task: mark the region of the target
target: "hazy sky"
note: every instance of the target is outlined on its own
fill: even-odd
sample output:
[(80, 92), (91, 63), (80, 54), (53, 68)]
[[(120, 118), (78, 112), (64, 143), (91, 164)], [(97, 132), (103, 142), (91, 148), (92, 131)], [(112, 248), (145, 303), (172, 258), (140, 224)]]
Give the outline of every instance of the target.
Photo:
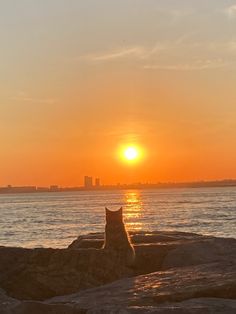
[[(42, 185), (57, 184), (71, 186), (81, 184), (85, 174), (101, 177), (103, 183), (142, 181), (178, 181), (208, 179), (236, 178), (236, 1), (216, 0), (42, 0), (0, 0), (0, 161), (0, 185), (11, 184), (16, 185), (31, 184)], [(134, 166), (122, 163), (117, 156), (119, 145), (133, 143), (145, 148), (146, 158)]]

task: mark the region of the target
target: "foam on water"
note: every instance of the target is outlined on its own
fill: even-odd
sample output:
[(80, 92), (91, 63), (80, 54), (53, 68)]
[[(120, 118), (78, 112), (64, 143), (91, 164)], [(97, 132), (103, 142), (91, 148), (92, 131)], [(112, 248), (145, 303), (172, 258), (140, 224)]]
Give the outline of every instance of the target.
[(124, 215), (128, 230), (170, 230), (193, 232), (209, 235), (228, 237), (236, 237), (235, 225), (236, 221), (236, 188), (204, 188), (192, 189), (170, 189), (115, 191), (101, 191), (54, 193), (0, 195), (0, 245), (32, 247), (65, 247), (79, 235), (91, 232), (102, 232), (104, 228), (104, 206), (115, 209), (124, 206)]

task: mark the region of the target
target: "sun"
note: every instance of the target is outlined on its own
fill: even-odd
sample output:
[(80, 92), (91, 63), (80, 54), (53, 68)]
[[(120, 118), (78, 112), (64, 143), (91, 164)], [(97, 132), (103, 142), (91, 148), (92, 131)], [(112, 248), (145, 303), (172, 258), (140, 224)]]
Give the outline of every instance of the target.
[(121, 144), (118, 149), (117, 154), (118, 152), (117, 156), (119, 159), (121, 161), (129, 165), (135, 165), (140, 162), (144, 160), (146, 156), (144, 148), (140, 145), (131, 143), (129, 144)]
[(126, 160), (131, 161), (138, 159), (139, 155), (138, 149), (134, 147), (127, 147), (124, 151), (124, 156)]
[(134, 145), (130, 144), (132, 145), (123, 146), (120, 151), (120, 155), (124, 162), (131, 164), (136, 164), (139, 160), (140, 162), (141, 156), (141, 148), (136, 145)]

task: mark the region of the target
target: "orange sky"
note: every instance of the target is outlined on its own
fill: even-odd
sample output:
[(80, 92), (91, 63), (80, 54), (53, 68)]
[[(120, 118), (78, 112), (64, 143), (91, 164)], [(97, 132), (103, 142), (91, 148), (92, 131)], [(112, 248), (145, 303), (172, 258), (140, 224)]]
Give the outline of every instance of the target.
[[(236, 178), (236, 91), (235, 87), (236, 75), (236, 6), (234, 1), (219, 0), (197, 1), (160, 1), (123, 0), (119, 1), (98, 0), (78, 1), (52, 0), (45, 2), (22, 0), (15, 2), (0, 4), (0, 19), (4, 26), (0, 30), (2, 46), (0, 53), (0, 185), (50, 185), (73, 186), (82, 184), (84, 175), (98, 176), (104, 184), (115, 183), (203, 180)], [(119, 147), (130, 143), (145, 148), (146, 156), (133, 166), (118, 158)]]

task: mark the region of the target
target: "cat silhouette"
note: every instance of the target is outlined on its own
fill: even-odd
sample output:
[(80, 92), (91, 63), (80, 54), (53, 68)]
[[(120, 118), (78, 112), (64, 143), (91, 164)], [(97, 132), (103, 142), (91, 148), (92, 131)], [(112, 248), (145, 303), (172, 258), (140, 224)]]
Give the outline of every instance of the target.
[(124, 258), (127, 265), (132, 266), (135, 260), (135, 253), (133, 245), (132, 245), (127, 231), (126, 230), (125, 225), (123, 219), (123, 211), (122, 207), (116, 211), (112, 211), (105, 207), (106, 215), (105, 238), (103, 249), (112, 250), (117, 252), (120, 258)]

